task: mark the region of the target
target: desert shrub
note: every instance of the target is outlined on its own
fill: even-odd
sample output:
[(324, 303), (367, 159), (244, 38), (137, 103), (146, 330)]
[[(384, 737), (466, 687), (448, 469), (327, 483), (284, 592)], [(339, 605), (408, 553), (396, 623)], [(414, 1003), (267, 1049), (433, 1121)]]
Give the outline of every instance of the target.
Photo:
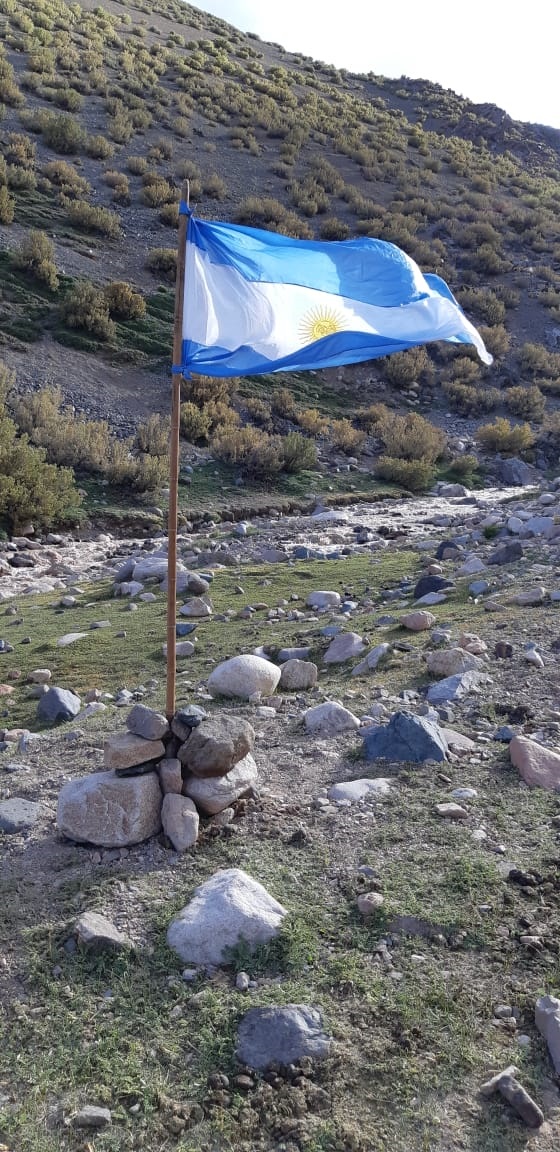
[(369, 434), (376, 433), (389, 414), (389, 410), (385, 404), (379, 402), (371, 405), (367, 408), (358, 411), (356, 415), (359, 426), (365, 430)]
[(189, 401), (182, 404), (180, 410), (180, 428), (181, 434), (188, 442), (196, 444), (207, 441), (210, 433), (211, 423), (209, 415), (205, 412), (204, 408), (200, 408), (194, 403)]
[(191, 128), (189, 119), (184, 116), (176, 116), (171, 121), (171, 129), (174, 133), (176, 135), (183, 139), (187, 138)]
[(380, 358), (378, 365), (386, 381), (398, 388), (405, 388), (418, 381), (421, 376), (431, 372), (431, 364), (427, 351), (423, 346), (396, 353), (388, 357)]
[(19, 106), (25, 102), (25, 97), (21, 92), (17, 84), (14, 70), (11, 64), (2, 56), (0, 56), (0, 102), (13, 107)]
[(465, 288), (458, 295), (459, 303), (469, 315), (473, 314), (476, 319), (491, 326), (504, 323), (506, 311), (505, 304), (490, 291), (482, 288)]
[(57, 160), (46, 163), (42, 170), (44, 176), (61, 191), (62, 195), (69, 198), (76, 198), (89, 195), (91, 191), (90, 185), (78, 172), (73, 164), (61, 160)]
[(481, 373), (480, 364), (469, 356), (462, 356), (454, 357), (449, 368), (446, 373), (446, 378), (451, 382), (457, 382), (463, 384), (469, 384), (479, 380)]
[(321, 414), (318, 409), (308, 408), (301, 411), (297, 414), (297, 422), (302, 429), (309, 435), (314, 436), (327, 436), (329, 429), (329, 422)]
[(170, 431), (170, 418), (159, 414), (153, 414), (145, 421), (139, 424), (136, 429), (135, 446), (139, 452), (153, 456), (168, 456)]
[(330, 216), (325, 218), (321, 223), (319, 230), (320, 237), (325, 240), (346, 240), (350, 235), (350, 229), (348, 225), (334, 216)]
[(157, 207), (163, 204), (178, 200), (178, 195), (176, 189), (169, 184), (168, 181), (162, 178), (156, 180), (152, 180), (143, 187), (140, 196), (143, 203), (150, 207)]
[(416, 412), (402, 415), (390, 412), (380, 424), (379, 431), (387, 456), (407, 460), (434, 462), (444, 454), (447, 441), (445, 433)]
[(560, 412), (557, 411), (552, 413), (547, 413), (538, 432), (537, 439), (538, 446), (549, 458), (551, 464), (556, 467), (560, 450)]
[(460, 482), (468, 477), (472, 477), (474, 473), (478, 470), (478, 458), (474, 455), (465, 453), (452, 457), (446, 467), (446, 473), (449, 478)]
[(69, 468), (60, 468), (46, 462), (45, 450), (30, 445), (27, 435), (18, 435), (15, 424), (2, 409), (0, 413), (0, 517), (10, 533), (17, 532), (30, 518), (38, 526), (46, 528), (53, 525), (66, 522), (73, 517), (81, 502), (81, 497), (75, 486), (73, 474)]
[(36, 149), (36, 143), (24, 134), (15, 132), (9, 132), (1, 148), (4, 158), (8, 164), (16, 164), (22, 167), (33, 169), (35, 163)]
[[(141, 294), (133, 289), (129, 283), (119, 281), (108, 284), (103, 290), (103, 295), (107, 304), (110, 315), (125, 320), (139, 319), (146, 314), (146, 304)], [(146, 452), (150, 449), (141, 449)]]
[(250, 419), (254, 422), (264, 427), (269, 427), (271, 424), (271, 419), (272, 413), (270, 404), (258, 397), (250, 397), (245, 400), (245, 406)]
[(543, 417), (545, 409), (545, 399), (538, 386), (530, 387), (519, 385), (507, 389), (504, 394), (505, 405), (511, 414), (520, 418), (540, 422)]
[(118, 215), (108, 209), (95, 205), (89, 205), (86, 201), (76, 200), (68, 205), (67, 211), (71, 224), (89, 233), (98, 233), (113, 239), (120, 236), (120, 221)]
[(281, 471), (283, 465), (280, 438), (271, 436), (266, 432), (251, 426), (240, 428), (233, 428), (218, 432), (211, 441), (212, 452), (215, 457), (227, 464), (239, 467), (247, 475), (257, 478), (269, 478)]
[(218, 403), (228, 403), (235, 386), (234, 378), (224, 378), (201, 375), (194, 375), (188, 380), (184, 381), (182, 387), (185, 398), (201, 407), (211, 402)]
[(154, 492), (168, 481), (169, 468), (167, 456), (142, 453), (132, 459), (130, 471), (130, 482), (133, 489), (139, 492)]
[(7, 225), (11, 224), (13, 222), (15, 211), (15, 202), (8, 189), (6, 186), (0, 186), (0, 224)]
[(290, 474), (294, 474), (304, 470), (313, 469), (317, 463), (317, 451), (316, 446), (312, 440), (296, 432), (291, 432), (281, 438), (282, 470)]
[(172, 203), (167, 203), (162, 206), (158, 214), (158, 218), (161, 223), (169, 227), (177, 228), (179, 223), (179, 207), (178, 203), (174, 202)]
[(131, 174), (139, 176), (144, 175), (148, 170), (148, 164), (147, 159), (143, 156), (132, 156), (127, 159), (126, 163), (127, 167)]
[(153, 144), (148, 151), (148, 160), (160, 163), (170, 160), (173, 154), (173, 142), (163, 136)]
[(176, 171), (177, 177), (180, 179), (184, 179), (201, 181), (201, 172), (199, 166), (194, 161), (187, 159), (181, 161), (177, 164)]
[(152, 272), (160, 276), (168, 282), (174, 283), (176, 278), (177, 256), (175, 249), (167, 248), (157, 248), (149, 250), (146, 262), (146, 267)]
[(105, 160), (113, 156), (114, 152), (114, 145), (101, 134), (95, 134), (87, 137), (85, 144), (85, 151), (88, 156), (95, 159)]
[(352, 423), (347, 419), (340, 419), (330, 421), (329, 438), (334, 448), (338, 449), (348, 455), (355, 455), (362, 448), (365, 438), (365, 432), (353, 427)]
[(556, 395), (560, 395), (560, 377), (553, 379), (539, 378), (539, 388), (547, 394)]
[(212, 433), (222, 429), (240, 426), (241, 420), (238, 412), (226, 402), (222, 400), (212, 400), (203, 405), (203, 410), (210, 421), (210, 429)]
[(86, 134), (80, 123), (71, 116), (64, 114), (48, 114), (42, 130), (43, 140), (47, 146), (62, 154), (75, 154), (82, 149), (86, 141)]
[(202, 178), (202, 189), (204, 194), (211, 199), (222, 200), (226, 197), (227, 191), (227, 187), (225, 181), (216, 173), (212, 173)]
[(109, 307), (103, 292), (88, 281), (82, 281), (73, 285), (60, 306), (60, 318), (68, 328), (86, 331), (103, 341), (107, 341), (113, 339), (115, 335), (115, 327), (110, 318)]
[(296, 418), (297, 410), (295, 399), (292, 392), (287, 388), (282, 387), (274, 389), (272, 393), (270, 401), (272, 412), (276, 415), (285, 419), (292, 420)]
[(435, 467), (433, 463), (425, 459), (403, 459), (382, 455), (377, 459), (374, 469), (375, 475), (379, 478), (399, 485), (412, 492), (421, 492), (427, 490), (431, 485), (435, 477)]
[(487, 451), (498, 452), (508, 455), (516, 455), (526, 451), (532, 447), (535, 441), (535, 437), (528, 423), (514, 425), (504, 417), (498, 417), (493, 423), (480, 426), (475, 434), (477, 440)]
[(297, 216), (297, 214), (288, 210), (278, 201), (273, 198), (267, 197), (248, 196), (240, 204), (235, 213), (234, 220), (239, 223), (263, 228), (267, 230), (282, 232), (295, 238), (312, 239), (313, 235), (311, 228)]
[(44, 231), (32, 230), (21, 241), (14, 254), (14, 262), (16, 266), (38, 280), (46, 284), (53, 292), (58, 288), (59, 280), (57, 273), (54, 244)]
[(494, 358), (499, 359), (506, 355), (509, 349), (511, 340), (509, 334), (503, 325), (499, 324), (492, 327), (481, 326), (479, 330), (482, 338), (488, 350)]
[(8, 165), (6, 174), (8, 187), (13, 190), (32, 190), (36, 188), (37, 184), (36, 176), (32, 170), (16, 165)]
[(452, 410), (464, 416), (473, 416), (482, 415), (495, 410), (501, 402), (502, 395), (499, 389), (492, 387), (478, 387), (460, 382), (452, 381), (443, 385), (444, 393)]
[(560, 376), (560, 353), (549, 352), (545, 347), (539, 344), (525, 343), (521, 349), (519, 357), (520, 368), (523, 373), (531, 378), (545, 377), (554, 379)]

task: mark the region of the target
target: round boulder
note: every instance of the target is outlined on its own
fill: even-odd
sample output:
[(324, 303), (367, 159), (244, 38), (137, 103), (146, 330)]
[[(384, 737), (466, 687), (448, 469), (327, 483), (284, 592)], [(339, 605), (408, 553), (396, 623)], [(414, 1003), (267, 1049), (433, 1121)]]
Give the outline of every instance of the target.
[(239, 655), (220, 664), (213, 670), (208, 679), (208, 690), (212, 696), (222, 696), (239, 698), (247, 700), (258, 693), (264, 696), (272, 695), (278, 685), (281, 673), (279, 668), (263, 658), (252, 655)]

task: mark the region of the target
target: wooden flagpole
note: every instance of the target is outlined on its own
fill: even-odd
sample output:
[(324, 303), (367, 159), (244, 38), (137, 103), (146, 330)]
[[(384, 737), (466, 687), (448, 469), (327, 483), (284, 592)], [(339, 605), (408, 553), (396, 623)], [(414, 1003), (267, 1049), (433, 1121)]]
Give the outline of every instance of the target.
[[(167, 583), (167, 669), (166, 692), (166, 716), (170, 721), (175, 713), (176, 697), (176, 609), (179, 459), (180, 403), (182, 374), (174, 372), (172, 376), (172, 394), (169, 469), (168, 550)], [(179, 216), (178, 251), (175, 296), (173, 345), (173, 368), (182, 364), (183, 315), (185, 288), (185, 274), (188, 215), (184, 213)], [(187, 180), (182, 189), (182, 200), (188, 207), (189, 199), (189, 184)]]

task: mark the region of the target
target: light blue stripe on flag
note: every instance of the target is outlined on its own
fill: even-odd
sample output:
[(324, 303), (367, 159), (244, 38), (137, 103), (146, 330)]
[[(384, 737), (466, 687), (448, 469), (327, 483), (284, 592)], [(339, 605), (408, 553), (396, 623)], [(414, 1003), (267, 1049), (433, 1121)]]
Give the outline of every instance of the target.
[(297, 241), (277, 233), (189, 218), (183, 328), (183, 370), (218, 376), (232, 376), (298, 369), (313, 369), (367, 360), (437, 340), (473, 344), (485, 364), (492, 361), (476, 329), (467, 320), (444, 281), (434, 275), (424, 276), (414, 261), (394, 245), (368, 238), (339, 242)]

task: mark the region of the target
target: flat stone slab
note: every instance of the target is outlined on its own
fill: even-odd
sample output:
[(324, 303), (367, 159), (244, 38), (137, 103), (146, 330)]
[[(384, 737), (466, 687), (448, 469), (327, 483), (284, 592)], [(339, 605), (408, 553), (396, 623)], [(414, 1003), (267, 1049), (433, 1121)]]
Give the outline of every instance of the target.
[(161, 739), (147, 739), (132, 732), (124, 732), (107, 737), (103, 746), (104, 764), (106, 769), (125, 769), (153, 761), (162, 759), (165, 755), (165, 747)]
[(41, 806), (37, 803), (21, 798), (11, 798), (0, 802), (0, 831), (9, 834), (15, 834), (27, 830), (35, 824), (41, 813)]
[(252, 1008), (244, 1015), (239, 1024), (236, 1056), (240, 1062), (260, 1071), (264, 1070), (274, 1063), (283, 1066), (299, 1061), (305, 1056), (320, 1061), (328, 1056), (333, 1042), (323, 1029), (322, 1016), (318, 1010), (304, 1004), (293, 1004), (282, 1007), (274, 1006)]
[(57, 639), (57, 646), (62, 647), (66, 647), (86, 637), (89, 633), (85, 632), (75, 632), (73, 633), (69, 633)]
[(328, 791), (329, 800), (340, 801), (349, 801), (353, 803), (358, 803), (364, 800), (374, 800), (388, 794), (392, 783), (390, 779), (380, 777), (374, 779), (364, 778), (335, 784)]
[(76, 924), (74, 931), (78, 944), (87, 949), (94, 952), (111, 951), (121, 951), (133, 948), (132, 941), (118, 930), (114, 924), (101, 914), (93, 912), (86, 912), (81, 915)]

